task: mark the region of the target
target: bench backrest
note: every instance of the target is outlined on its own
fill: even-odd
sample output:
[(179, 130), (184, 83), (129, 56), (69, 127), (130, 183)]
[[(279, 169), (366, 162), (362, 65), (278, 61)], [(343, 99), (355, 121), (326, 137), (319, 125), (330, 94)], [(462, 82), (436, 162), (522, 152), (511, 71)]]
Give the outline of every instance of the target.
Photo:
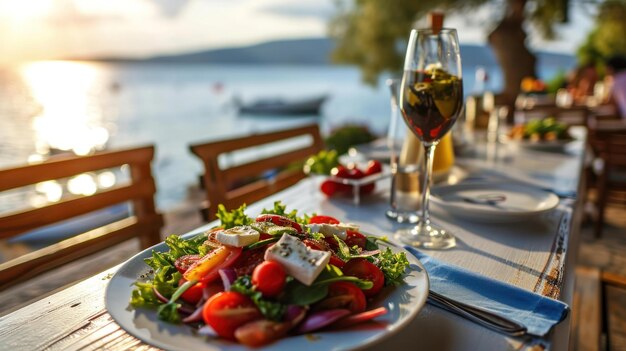
[(0, 239), (9, 239), (34, 230), (52, 225), (62, 225), (73, 218), (125, 203), (130, 204), (129, 216), (18, 257), (0, 264), (0, 290), (18, 281), (22, 281), (59, 266), (134, 237), (139, 237), (142, 247), (148, 247), (160, 242), (160, 230), (163, 225), (163, 217), (156, 212), (154, 198), (156, 188), (150, 166), (154, 155), (154, 147), (147, 147), (98, 153), (90, 156), (58, 156), (37, 164), (0, 170), (0, 192), (23, 187), (30, 186), (53, 180), (61, 180), (83, 174), (128, 165), (130, 181), (94, 193), (87, 196), (71, 195), (37, 208), (31, 208), (0, 214)]
[[(218, 204), (223, 204), (228, 209), (238, 208), (243, 203), (250, 204), (294, 184), (305, 177), (301, 167), (292, 169), (286, 168), (295, 162), (302, 161), (323, 149), (323, 143), (317, 123), (292, 129), (223, 140), (213, 142), (191, 145), (190, 150), (201, 159), (204, 165), (204, 173), (203, 177), (206, 196), (209, 202), (209, 220), (214, 220)], [(253, 161), (224, 168), (220, 167), (219, 156), (226, 156), (236, 151), (240, 151), (244, 149), (257, 149), (265, 145), (308, 135), (309, 141), (308, 145), (266, 157), (257, 158)], [(236, 185), (243, 179), (252, 177), (258, 177), (253, 181), (241, 186)], [(276, 171), (271, 177), (259, 177), (266, 172)]]

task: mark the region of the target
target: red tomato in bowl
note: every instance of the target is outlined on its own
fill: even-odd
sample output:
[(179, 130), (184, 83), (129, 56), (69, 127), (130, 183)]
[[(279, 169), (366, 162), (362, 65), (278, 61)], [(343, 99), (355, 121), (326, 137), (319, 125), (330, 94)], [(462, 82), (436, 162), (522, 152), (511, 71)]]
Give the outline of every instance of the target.
[(382, 172), (382, 166), (380, 162), (376, 160), (370, 160), (365, 171), (365, 175), (367, 176)]
[(384, 284), (384, 275), (378, 267), (364, 258), (355, 258), (348, 261), (342, 270), (345, 276), (354, 276), (361, 279), (371, 281), (373, 284), (372, 288), (363, 290), (364, 294), (368, 297), (376, 295), (382, 288)]
[(251, 321), (262, 318), (262, 315), (252, 301), (246, 296), (236, 292), (229, 291), (219, 293), (208, 299), (203, 308), (203, 318), (206, 324), (210, 326), (219, 336), (231, 340), (235, 340), (234, 332), (237, 328)]

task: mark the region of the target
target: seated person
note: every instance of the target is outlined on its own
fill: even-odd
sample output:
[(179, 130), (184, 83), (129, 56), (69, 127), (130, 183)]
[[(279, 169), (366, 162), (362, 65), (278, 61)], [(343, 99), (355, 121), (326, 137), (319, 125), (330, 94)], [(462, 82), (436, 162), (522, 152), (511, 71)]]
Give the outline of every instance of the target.
[(618, 112), (622, 119), (626, 119), (626, 57), (622, 56), (614, 56), (607, 61), (607, 74), (611, 75), (612, 77), (611, 100), (615, 103)]

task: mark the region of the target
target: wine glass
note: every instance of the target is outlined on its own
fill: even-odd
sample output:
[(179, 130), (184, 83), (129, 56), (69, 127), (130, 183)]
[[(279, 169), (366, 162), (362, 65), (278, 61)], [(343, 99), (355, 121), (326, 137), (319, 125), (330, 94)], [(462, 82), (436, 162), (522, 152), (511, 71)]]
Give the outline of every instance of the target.
[(401, 230), (396, 233), (396, 238), (412, 246), (433, 249), (444, 249), (454, 247), (456, 243), (455, 237), (443, 228), (431, 222), (429, 211), (430, 186), (434, 153), (435, 148), (439, 141), (452, 127), (463, 109), (463, 98), (461, 61), (457, 33), (455, 29), (412, 29), (406, 53), (400, 98), (400, 110), (407, 125), (422, 143), (425, 153), (425, 169), (422, 186), (421, 218), (414, 228)]

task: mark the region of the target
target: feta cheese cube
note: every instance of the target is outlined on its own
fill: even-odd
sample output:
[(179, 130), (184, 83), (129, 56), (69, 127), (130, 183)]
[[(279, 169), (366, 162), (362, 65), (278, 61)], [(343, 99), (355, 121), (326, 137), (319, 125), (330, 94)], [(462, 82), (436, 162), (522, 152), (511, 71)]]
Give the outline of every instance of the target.
[(338, 225), (326, 224), (309, 224), (305, 226), (310, 229), (312, 233), (320, 233), (327, 237), (333, 237), (335, 235), (344, 241), (347, 237), (347, 232), (346, 228), (344, 228)]
[(319, 275), (329, 262), (331, 256), (330, 252), (311, 249), (301, 241), (295, 237), (284, 233), (277, 243), (266, 250), (265, 255), (265, 260), (278, 262), (282, 265), (287, 273), (309, 287)]
[(225, 230), (217, 232), (216, 236), (216, 240), (225, 245), (237, 247), (243, 247), (254, 243), (258, 241), (260, 236), (259, 232), (255, 230), (249, 226), (238, 226)]

